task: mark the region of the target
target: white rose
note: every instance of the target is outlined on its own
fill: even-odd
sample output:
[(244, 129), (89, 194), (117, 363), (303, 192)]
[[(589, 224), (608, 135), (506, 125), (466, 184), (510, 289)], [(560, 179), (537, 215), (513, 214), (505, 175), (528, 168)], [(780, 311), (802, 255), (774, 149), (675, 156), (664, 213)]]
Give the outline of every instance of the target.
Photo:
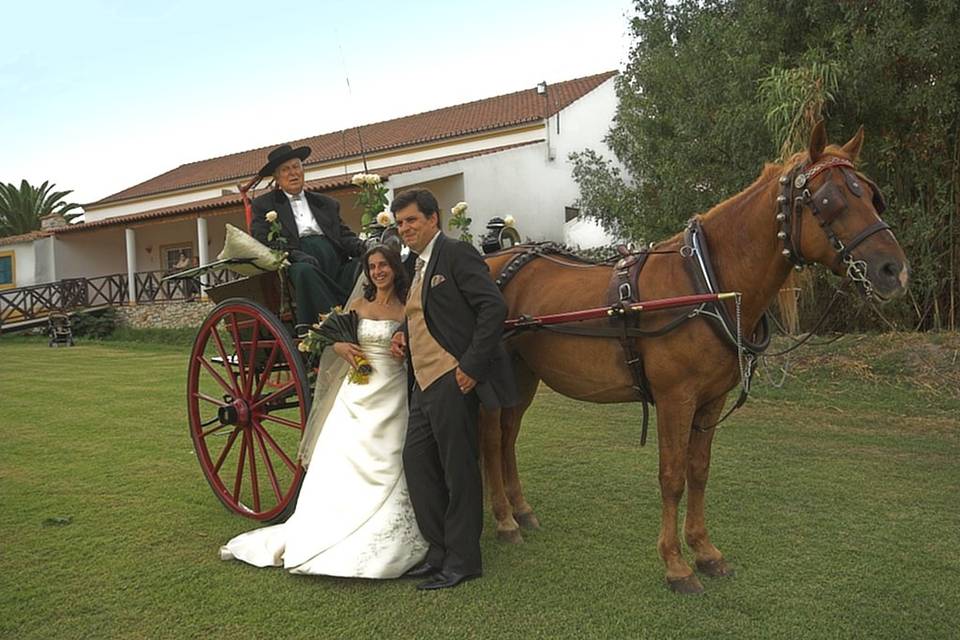
[(468, 203), (460, 201), (451, 209), (451, 213), (455, 216), (459, 216), (468, 209)]
[(271, 210), (265, 214), (265, 217), (268, 222), (272, 223), (276, 221), (278, 216), (277, 212), (273, 210)]
[(358, 173), (353, 176), (351, 181), (353, 185), (357, 186), (361, 186), (365, 181), (366, 174)]
[(394, 224), (395, 220), (393, 214), (389, 210), (385, 210), (378, 214), (376, 220), (379, 225), (384, 227), (388, 227)]
[(298, 350), (302, 352), (306, 353), (310, 351), (310, 347), (307, 343), (306, 341), (301, 341), (297, 346)]
[(505, 226), (512, 227), (514, 226), (515, 222), (514, 216), (508, 215), (503, 218)]
[(366, 184), (371, 185), (376, 185), (381, 183), (381, 177), (377, 174), (366, 174)]

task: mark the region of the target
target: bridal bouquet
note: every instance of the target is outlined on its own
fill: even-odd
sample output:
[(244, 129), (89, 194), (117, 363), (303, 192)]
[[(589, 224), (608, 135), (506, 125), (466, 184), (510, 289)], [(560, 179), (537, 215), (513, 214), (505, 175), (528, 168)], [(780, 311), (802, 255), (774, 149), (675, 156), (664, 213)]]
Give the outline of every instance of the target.
[[(328, 315), (320, 315), (320, 323), (313, 326), (302, 340), (298, 347), (300, 351), (318, 354), (328, 346), (338, 342), (359, 343), (358, 334), (359, 318), (356, 311), (345, 311), (339, 306), (333, 308)], [(348, 376), (350, 382), (358, 384), (367, 384), (373, 370), (371, 364), (365, 358), (355, 357), (353, 366)]]

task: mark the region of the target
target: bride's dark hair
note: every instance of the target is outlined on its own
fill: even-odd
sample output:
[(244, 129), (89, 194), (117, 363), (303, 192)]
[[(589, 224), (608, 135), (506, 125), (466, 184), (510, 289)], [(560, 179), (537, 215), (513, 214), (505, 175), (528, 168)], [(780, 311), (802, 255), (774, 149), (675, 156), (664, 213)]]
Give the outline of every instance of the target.
[(394, 274), (394, 293), (401, 302), (405, 302), (409, 288), (409, 282), (406, 270), (401, 260), (399, 252), (388, 245), (378, 244), (367, 250), (364, 254), (362, 260), (363, 272), (367, 280), (363, 287), (363, 295), (366, 300), (373, 301), (376, 295), (376, 287), (373, 283), (370, 275), (369, 258), (373, 255), (378, 253), (384, 256)]

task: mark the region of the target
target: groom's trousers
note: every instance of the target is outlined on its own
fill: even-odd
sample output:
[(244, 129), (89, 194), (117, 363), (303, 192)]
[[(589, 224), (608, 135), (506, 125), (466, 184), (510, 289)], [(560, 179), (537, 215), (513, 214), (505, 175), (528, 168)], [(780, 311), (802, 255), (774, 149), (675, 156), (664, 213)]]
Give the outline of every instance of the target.
[(479, 404), (476, 393), (462, 394), (457, 384), (454, 371), (449, 371), (423, 390), (415, 383), (410, 400), (408, 430), (403, 453), (404, 470), (419, 529), (430, 546), (426, 559), (431, 564), (452, 572), (469, 575), (481, 573), (480, 537), (483, 518), (482, 479), (479, 463), (478, 418)]

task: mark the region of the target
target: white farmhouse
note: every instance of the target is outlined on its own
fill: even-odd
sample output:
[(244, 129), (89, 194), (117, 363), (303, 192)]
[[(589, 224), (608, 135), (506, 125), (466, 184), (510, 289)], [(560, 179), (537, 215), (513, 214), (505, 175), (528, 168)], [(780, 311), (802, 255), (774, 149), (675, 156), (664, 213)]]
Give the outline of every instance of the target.
[[(610, 242), (598, 227), (577, 217), (578, 192), (568, 155), (589, 147), (608, 156), (603, 140), (611, 125), (616, 106), (614, 80), (616, 73), (612, 71), (526, 90), (290, 142), (291, 146), (309, 145), (313, 152), (305, 163), (306, 188), (339, 199), (344, 222), (356, 230), (360, 226), (351, 177), (365, 169), (384, 178), (390, 197), (409, 187), (425, 187), (436, 193), (445, 220), (455, 202), (468, 201), (473, 222), (472, 233), (478, 239), (490, 217), (512, 215), (524, 240), (553, 240), (586, 247)], [(0, 289), (79, 278), (114, 275), (130, 283), (143, 272), (163, 273), (187, 261), (203, 264), (213, 259), (223, 245), (225, 223), (246, 226), (238, 185), (248, 181), (264, 162), (272, 146), (186, 164), (85, 206), (85, 223), (64, 226), (53, 220), (38, 232), (0, 239)], [(137, 300), (136, 287), (125, 288), (131, 303)]]

